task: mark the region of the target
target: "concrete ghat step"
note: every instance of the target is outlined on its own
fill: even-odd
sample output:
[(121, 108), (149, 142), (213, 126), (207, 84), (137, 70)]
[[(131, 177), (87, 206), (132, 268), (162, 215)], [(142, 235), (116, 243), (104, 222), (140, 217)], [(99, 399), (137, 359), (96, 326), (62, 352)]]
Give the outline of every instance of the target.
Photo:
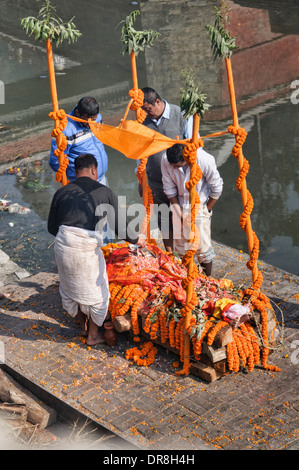
[(24, 269), (20, 268), (17, 264), (13, 262), (7, 254), (2, 250), (0, 250), (0, 287), (15, 281), (21, 280), (32, 275)]

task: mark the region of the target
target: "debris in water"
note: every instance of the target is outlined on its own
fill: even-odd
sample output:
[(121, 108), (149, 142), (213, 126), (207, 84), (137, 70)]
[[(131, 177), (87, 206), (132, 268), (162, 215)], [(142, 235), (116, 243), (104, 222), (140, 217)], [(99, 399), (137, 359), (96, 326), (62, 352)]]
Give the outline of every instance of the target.
[[(29, 208), (21, 206), (20, 204), (16, 203), (12, 203), (10, 204), (11, 201), (0, 199), (0, 211), (4, 212), (5, 211), (9, 212), (10, 213), (27, 214), (32, 211)], [(11, 223), (8, 225), (13, 226)]]
[(9, 169), (7, 171), (8, 174), (16, 174), (20, 172), (20, 168), (15, 166), (13, 167), (9, 167)]

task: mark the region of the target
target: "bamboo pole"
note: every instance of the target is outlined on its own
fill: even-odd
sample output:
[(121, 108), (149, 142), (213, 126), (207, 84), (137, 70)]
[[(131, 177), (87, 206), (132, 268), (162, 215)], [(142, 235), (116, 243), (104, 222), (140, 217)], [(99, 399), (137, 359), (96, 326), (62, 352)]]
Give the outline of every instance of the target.
[(132, 51), (130, 55), (131, 62), (132, 76), (133, 88), (136, 92), (138, 89), (138, 81), (137, 72), (136, 59), (136, 55), (134, 51)]
[[(52, 46), (51, 42), (48, 37), (46, 43), (47, 53), (48, 67), (50, 83), (51, 96), (52, 102), (53, 112), (57, 112), (59, 110), (56, 81)], [(57, 148), (60, 148), (62, 137), (60, 133), (56, 138)], [(67, 184), (67, 180), (66, 171), (62, 175), (62, 180), (61, 182), (63, 186)], [(63, 152), (60, 152), (58, 159), (59, 165), (61, 164), (64, 158)], [(59, 119), (55, 119), (55, 127), (58, 127), (60, 122)]]
[[(150, 208), (148, 208), (149, 200), (147, 179), (145, 167), (142, 176), (141, 184), (142, 188), (142, 196), (146, 214), (145, 215), (147, 222), (145, 230), (145, 235), (146, 233), (147, 240), (150, 240)], [(133, 49), (130, 55), (131, 63), (132, 78), (133, 90), (137, 92), (138, 88), (138, 80), (136, 60), (136, 55)], [(136, 110), (136, 120), (138, 117), (138, 110)]]
[[(191, 311), (187, 310), (185, 317), (184, 324), (185, 335), (184, 336), (184, 356), (183, 369), (186, 373), (188, 370), (190, 362), (190, 337), (187, 333), (190, 325)], [(193, 117), (193, 125), (191, 142), (195, 143), (193, 142), (198, 138), (200, 122), (200, 116), (196, 113)], [(195, 207), (196, 195), (196, 185), (191, 187), (189, 195), (190, 210), (191, 215)], [(186, 305), (188, 305), (192, 297), (193, 289), (193, 280), (188, 283), (186, 290)], [(187, 274), (188, 276), (193, 272), (194, 268), (194, 256), (192, 256), (188, 265), (187, 270)], [(195, 235), (195, 221), (191, 217), (190, 236), (191, 234)], [(190, 179), (192, 178), (195, 165), (195, 163), (192, 163), (190, 169)]]
[[(231, 59), (227, 58), (225, 60), (227, 74), (230, 99), (231, 110), (232, 112), (233, 126), (237, 128), (239, 127), (239, 122), (237, 108), (233, 75), (232, 68)], [(247, 217), (246, 228), (246, 233), (249, 252), (249, 255), (251, 255), (254, 246), (253, 233), (250, 215)], [(247, 206), (247, 186), (246, 179), (244, 178), (241, 185), (240, 190), (242, 201), (243, 209)], [(243, 152), (241, 147), (238, 156), (238, 162), (239, 172), (243, 166), (244, 157)], [(258, 272), (256, 261), (252, 269), (252, 273), (253, 283), (257, 278), (257, 270)]]
[[(193, 144), (198, 137), (200, 122), (200, 116), (196, 113), (193, 117), (193, 128), (191, 141)], [(191, 214), (195, 207), (196, 193), (196, 187), (197, 186), (193, 185), (190, 190), (189, 199)], [(192, 295), (193, 281), (187, 286), (187, 302), (189, 301)], [(193, 272), (194, 266), (194, 260), (193, 256), (188, 265), (188, 275)], [(190, 228), (191, 234), (195, 235), (195, 220), (191, 220), (191, 224)], [(193, 163), (190, 168), (190, 179), (192, 179), (194, 167), (195, 167), (195, 163)], [(190, 314), (189, 316), (189, 322), (190, 320)]]

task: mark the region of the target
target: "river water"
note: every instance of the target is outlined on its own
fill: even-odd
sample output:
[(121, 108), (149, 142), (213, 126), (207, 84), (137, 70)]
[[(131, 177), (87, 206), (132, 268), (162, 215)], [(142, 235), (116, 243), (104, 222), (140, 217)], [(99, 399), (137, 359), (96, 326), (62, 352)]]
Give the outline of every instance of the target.
[[(299, 53), (299, 5), (297, 0), (250, 0), (226, 1), (230, 9), (230, 31), (237, 36), (238, 51), (233, 54), (232, 62), (240, 123), (248, 133), (243, 152), (250, 164), (247, 185), (254, 199), (254, 208), (251, 216), (253, 228), (260, 241), (260, 259), (295, 274), (299, 274), (299, 179), (298, 162), (299, 132), (298, 118), (299, 106)], [(155, 30), (161, 33), (154, 46), (138, 57), (137, 64), (139, 87), (152, 86), (169, 102), (179, 104), (182, 69), (193, 68), (211, 107), (202, 120), (200, 131), (202, 135), (226, 129), (232, 123), (225, 67), (222, 61), (213, 62), (205, 26), (213, 21), (213, 7), (218, 3), (212, 0), (162, 1), (151, 0), (139, 2), (123, 0), (96, 1), (86, 0), (66, 0), (56, 3), (58, 15), (65, 19), (75, 16), (75, 22), (82, 35), (77, 44), (54, 49), (59, 105), (69, 112), (80, 97), (91, 93), (98, 99), (104, 121), (116, 125), (124, 113), (129, 99), (128, 92), (132, 86), (129, 57), (121, 55), (120, 23), (131, 11), (138, 9), (141, 13), (137, 23), (138, 28)], [(53, 124), (48, 117), (51, 105), (46, 56), (44, 45), (25, 35), (20, 26), (20, 18), (36, 14), (41, 5), (34, 0), (1, 0), (0, 37), (0, 81), (0, 122), (3, 127), (0, 131), (0, 151), (13, 142), (50, 132)], [(22, 160), (18, 174), (9, 174), (3, 166), (0, 178), (0, 199), (11, 200), (29, 208), (31, 212), (25, 215), (0, 212), (0, 247), (17, 263), (32, 273), (54, 266), (53, 251), (53, 237), (46, 232), (46, 221), (52, 196), (59, 187), (47, 162), (47, 151), (36, 161)], [(224, 191), (214, 210), (212, 230), (214, 239), (244, 252), (248, 251), (246, 236), (239, 225), (239, 216), (242, 211), (241, 197), (236, 188), (238, 165), (231, 153), (235, 138), (228, 136), (205, 140), (205, 149), (215, 156), (224, 184)], [(119, 195), (125, 195), (128, 203), (140, 202), (134, 170), (136, 164), (111, 148), (107, 148), (109, 159), (108, 179), (110, 187)]]

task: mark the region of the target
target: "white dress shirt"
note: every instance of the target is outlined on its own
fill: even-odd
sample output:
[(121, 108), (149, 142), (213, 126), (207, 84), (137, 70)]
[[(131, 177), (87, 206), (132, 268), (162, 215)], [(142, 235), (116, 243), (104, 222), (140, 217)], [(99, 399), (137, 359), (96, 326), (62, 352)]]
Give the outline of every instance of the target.
[[(223, 187), (223, 181), (218, 171), (214, 157), (200, 147), (197, 151), (197, 162), (201, 169), (203, 175), (196, 187), (202, 205), (210, 198), (218, 199), (222, 193)], [(185, 184), (190, 180), (190, 166), (175, 168), (168, 162), (166, 152), (165, 153), (162, 158), (161, 166), (163, 187), (164, 191), (168, 198), (171, 198), (177, 196), (181, 207), (186, 208), (189, 206), (189, 192), (186, 188)]]

